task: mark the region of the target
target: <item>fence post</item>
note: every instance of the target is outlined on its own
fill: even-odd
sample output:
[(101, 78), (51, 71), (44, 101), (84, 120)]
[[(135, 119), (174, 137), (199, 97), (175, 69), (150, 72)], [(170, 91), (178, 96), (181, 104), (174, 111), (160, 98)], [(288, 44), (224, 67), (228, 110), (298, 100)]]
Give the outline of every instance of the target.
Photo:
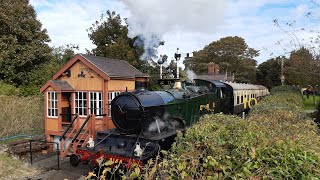
[(29, 141), (30, 145), (29, 143), (30, 157), (30, 162), (32, 166), (33, 164), (32, 151), (32, 140)]
[(59, 143), (56, 143), (57, 147), (57, 156), (58, 166), (58, 170), (60, 170), (60, 154)]

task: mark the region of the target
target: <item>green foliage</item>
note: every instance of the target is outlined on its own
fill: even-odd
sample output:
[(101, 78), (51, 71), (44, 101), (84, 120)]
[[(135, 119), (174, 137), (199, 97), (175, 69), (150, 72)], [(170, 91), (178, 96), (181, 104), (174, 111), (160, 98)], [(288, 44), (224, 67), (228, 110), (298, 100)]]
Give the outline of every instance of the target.
[(209, 62), (213, 62), (220, 65), (220, 73), (224, 73), (226, 72), (230, 73), (234, 73), (236, 82), (240, 82), (253, 83), (256, 79), (256, 71), (255, 73), (256, 60), (253, 59), (259, 55), (258, 51), (248, 46), (243, 38), (235, 36), (236, 37), (228, 37), (222, 38), (218, 41), (214, 41), (205, 47), (204, 49), (194, 53), (194, 56), (184, 61), (185, 66), (199, 75), (202, 74), (207, 74), (207, 66)]
[[(282, 86), (277, 86), (272, 88), (271, 93), (271, 94), (284, 93), (292, 93), (299, 94), (300, 92), (300, 88), (296, 86), (293, 86), (286, 85)], [(298, 102), (301, 99), (297, 99)]]
[(272, 90), (272, 95), (265, 98), (257, 105), (253, 107), (253, 109), (248, 118), (244, 120), (238, 117), (220, 114), (210, 115), (203, 116), (199, 122), (187, 130), (184, 135), (178, 134), (176, 141), (169, 152), (163, 152), (164, 156), (163, 161), (155, 164), (156, 170), (150, 167), (139, 177), (146, 177), (160, 179), (272, 179), (312, 179), (320, 177), (320, 138), (317, 134), (317, 128), (314, 123), (303, 114), (303, 104), (301, 96), (294, 87), (286, 86), (282, 87), (277, 87)]
[(281, 60), (287, 61), (288, 60), (284, 57), (276, 57), (278, 58), (273, 58), (266, 61), (260, 64), (257, 69), (257, 83), (258, 83), (267, 87), (270, 88), (281, 85), (280, 76), (281, 78)]
[(88, 30), (88, 35), (91, 41), (97, 46), (89, 52), (95, 55), (100, 56), (117, 59), (122, 59), (127, 61), (135, 67), (139, 68), (142, 64), (139, 58), (143, 53), (143, 46), (134, 46), (134, 42), (136, 38), (132, 39), (128, 37), (128, 26), (122, 24), (122, 20), (119, 14), (116, 14), (113, 10), (112, 12), (108, 10), (106, 13), (106, 18), (102, 13), (101, 19), (92, 24), (92, 28), (91, 26)]
[(9, 0), (0, 2), (0, 22), (1, 26), (0, 31), (0, 79), (16, 86), (29, 84), (29, 78), (28, 73), (33, 70), (38, 68), (42, 64), (49, 61), (51, 58), (51, 50), (47, 44), (50, 40), (47, 34), (46, 29), (42, 29), (41, 24), (36, 18), (36, 14), (33, 7), (29, 3), (27, 0)]
[(309, 49), (303, 47), (299, 49), (291, 52), (289, 64), (286, 65), (284, 69), (284, 74), (286, 78), (286, 83), (292, 85), (300, 85), (301, 87), (305, 86), (310, 85), (314, 86), (320, 84), (320, 72), (319, 65), (317, 62), (317, 58), (314, 58), (312, 54)]
[(21, 86), (18, 88), (14, 86), (0, 81), (0, 97), (1, 95), (12, 96), (22, 96), (37, 95), (41, 92), (39, 92), (39, 87), (34, 85), (26, 86), (28, 85), (22, 86)]
[(318, 95), (312, 96), (314, 95), (308, 95), (310, 96), (305, 95), (303, 96), (304, 102), (305, 110), (315, 110), (317, 107), (317, 105), (320, 101), (320, 96)]
[(7, 95), (7, 96), (11, 95), (15, 95), (19, 94), (19, 90), (14, 86), (3, 82), (1, 80), (0, 83), (0, 95)]

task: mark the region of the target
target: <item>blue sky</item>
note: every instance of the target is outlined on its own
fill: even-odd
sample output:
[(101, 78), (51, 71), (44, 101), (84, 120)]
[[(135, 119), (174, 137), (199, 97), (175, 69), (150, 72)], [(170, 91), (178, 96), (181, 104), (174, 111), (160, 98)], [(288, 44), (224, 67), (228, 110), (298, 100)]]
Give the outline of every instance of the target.
[[(132, 29), (131, 35), (136, 35), (140, 33), (155, 33), (163, 40), (165, 40), (165, 45), (158, 49), (159, 54), (167, 54), (170, 59), (178, 46), (181, 52), (191, 52), (201, 49), (206, 45), (223, 37), (230, 36), (239, 36), (245, 39), (249, 46), (260, 51), (260, 56), (256, 58), (259, 63), (277, 55), (285, 54), (296, 48), (290, 42), (291, 38), (286, 33), (291, 33), (291, 37), (295, 37), (296, 41), (307, 46), (310, 37), (315, 37), (316, 33), (309, 32), (308, 30), (319, 30), (319, 19), (311, 20), (305, 16), (307, 12), (311, 12), (314, 17), (320, 17), (319, 10), (319, 6), (309, 0), (235, 0), (133, 0), (33, 0), (29, 1), (35, 8), (38, 18), (47, 30), (51, 40), (50, 46), (56, 46), (68, 44), (79, 44), (80, 48), (79, 52), (84, 53), (86, 48), (90, 49), (94, 47), (88, 37), (86, 29), (91, 28), (91, 24), (100, 18), (101, 14), (107, 10), (113, 10), (120, 14), (123, 18), (127, 17), (130, 21), (130, 25)], [(283, 30), (273, 24), (273, 19), (278, 19)], [(296, 21), (293, 27), (286, 26), (286, 22), (291, 22)], [(144, 24), (145, 29), (135, 28), (137, 24)], [(314, 43), (313, 46), (319, 47), (318, 43)], [(301, 32), (300, 28), (305, 28), (306, 30)], [(277, 45), (279, 41), (281, 45)]]

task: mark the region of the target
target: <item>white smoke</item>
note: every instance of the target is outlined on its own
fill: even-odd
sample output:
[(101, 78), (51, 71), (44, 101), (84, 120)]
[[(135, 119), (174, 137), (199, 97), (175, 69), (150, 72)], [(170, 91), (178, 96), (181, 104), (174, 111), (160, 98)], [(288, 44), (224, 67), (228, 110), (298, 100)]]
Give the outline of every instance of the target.
[(144, 40), (146, 53), (150, 53), (158, 47), (160, 40), (162, 40), (165, 33), (172, 32), (189, 32), (212, 33), (216, 29), (218, 24), (222, 21), (226, 4), (224, 0), (122, 0), (130, 12), (127, 22), (129, 25), (129, 37), (141, 36)]
[(164, 131), (169, 131), (176, 130), (178, 128), (182, 128), (182, 124), (176, 120), (174, 119), (170, 119), (170, 115), (167, 113), (166, 112), (162, 118), (160, 118), (157, 116), (156, 115), (153, 119), (155, 120), (150, 123), (148, 128), (148, 132), (155, 133), (162, 133)]
[(196, 75), (192, 70), (188, 69), (186, 69), (186, 73), (189, 81), (190, 79), (191, 83), (197, 76)]
[(149, 125), (148, 130), (150, 132), (157, 132), (161, 133), (161, 131), (165, 126), (166, 128), (166, 123), (159, 118), (160, 117), (155, 117), (154, 119), (156, 120), (154, 121)]

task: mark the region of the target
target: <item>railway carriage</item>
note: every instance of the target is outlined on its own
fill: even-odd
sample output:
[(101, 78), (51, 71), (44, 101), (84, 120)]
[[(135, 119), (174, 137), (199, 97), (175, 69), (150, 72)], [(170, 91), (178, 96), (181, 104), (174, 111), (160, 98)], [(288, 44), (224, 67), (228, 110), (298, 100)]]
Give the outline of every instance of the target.
[(256, 104), (258, 100), (262, 97), (268, 94), (268, 89), (265, 87), (260, 85), (246, 84), (238, 83), (226, 82), (223, 84), (226, 84), (228, 91), (231, 92), (232, 96), (229, 107), (232, 107), (232, 114), (239, 114), (243, 112), (248, 112), (251, 106)]

